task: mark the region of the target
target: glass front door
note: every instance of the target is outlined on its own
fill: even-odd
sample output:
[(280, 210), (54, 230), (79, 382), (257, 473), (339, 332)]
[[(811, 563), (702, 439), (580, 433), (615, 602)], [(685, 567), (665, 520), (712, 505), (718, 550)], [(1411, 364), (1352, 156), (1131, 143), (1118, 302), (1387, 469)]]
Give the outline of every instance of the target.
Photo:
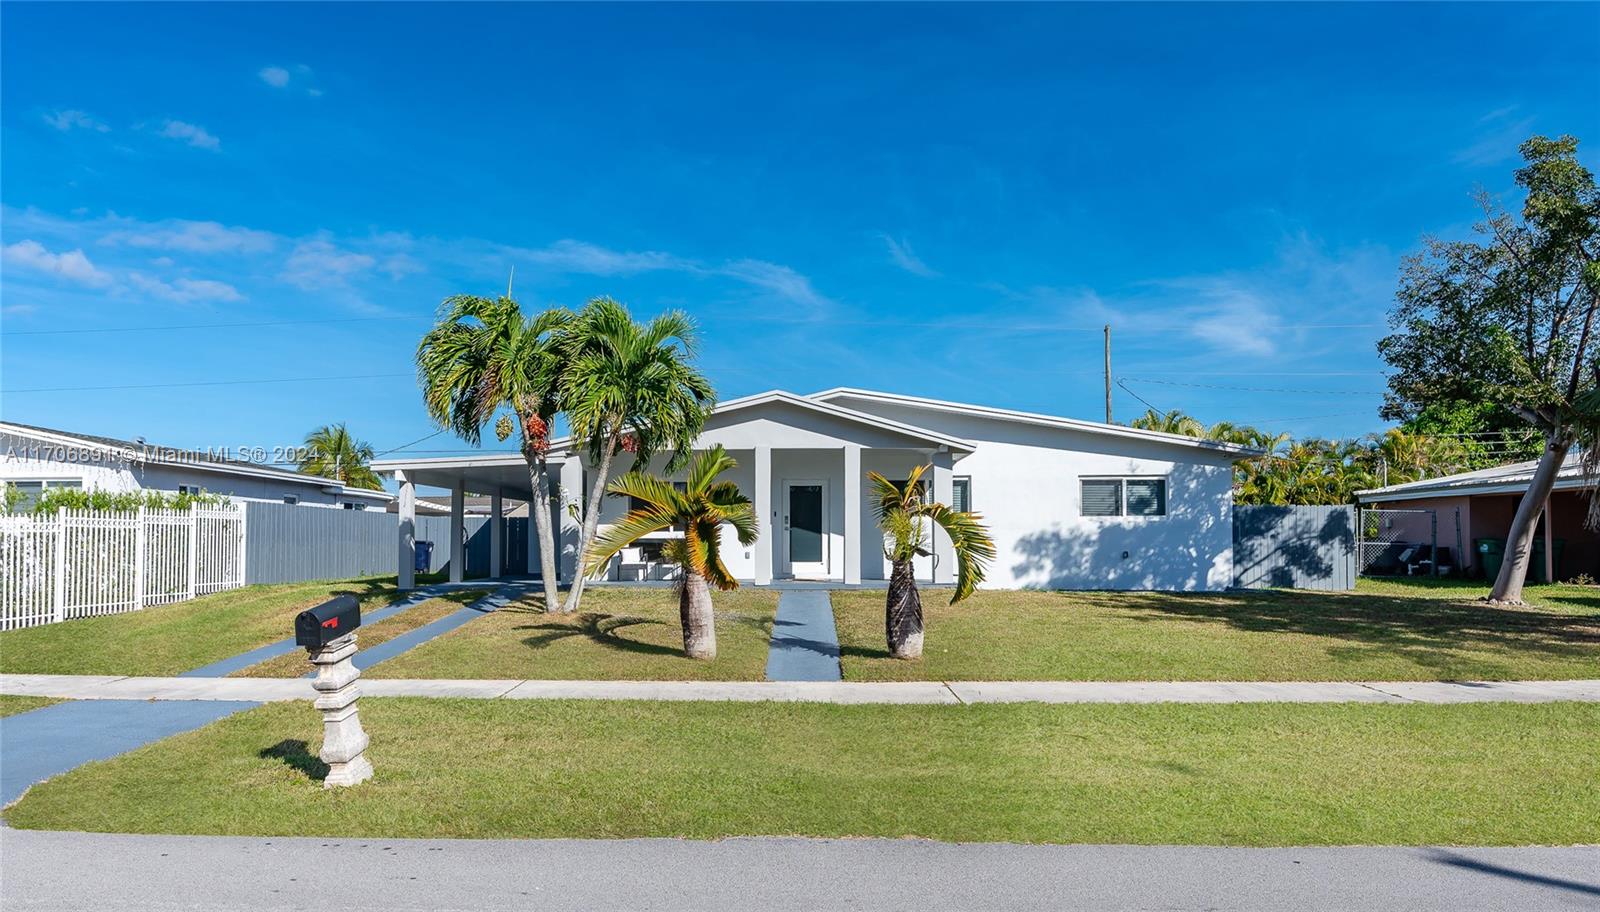
[(795, 482), (788, 485), (786, 525), (787, 529), (787, 552), (790, 575), (826, 577), (827, 567), (824, 514), (825, 506), (825, 486), (818, 482)]

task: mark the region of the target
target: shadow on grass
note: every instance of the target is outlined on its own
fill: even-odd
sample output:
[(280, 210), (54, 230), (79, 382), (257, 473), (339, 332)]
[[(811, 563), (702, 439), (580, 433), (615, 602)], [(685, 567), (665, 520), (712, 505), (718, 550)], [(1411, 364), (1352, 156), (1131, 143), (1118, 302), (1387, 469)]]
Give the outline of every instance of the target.
[(298, 739), (285, 739), (270, 747), (262, 749), (258, 755), (264, 759), (276, 759), (314, 781), (320, 782), (325, 780), (330, 770), (328, 765), (309, 752), (309, 746), (306, 741)]
[[(519, 605), (502, 608), (501, 613), (523, 614), (543, 621), (513, 626), (512, 631), (539, 631), (522, 639), (522, 643), (532, 649), (543, 649), (565, 640), (581, 637), (603, 647), (621, 652), (684, 658), (681, 646), (652, 643), (628, 637), (625, 632), (634, 627), (664, 627), (677, 625), (663, 619), (597, 611), (582, 612), (574, 615), (550, 614), (543, 610), (542, 605)], [(753, 628), (770, 638), (773, 620), (769, 617), (718, 611), (715, 617), (718, 625), (732, 624)]]

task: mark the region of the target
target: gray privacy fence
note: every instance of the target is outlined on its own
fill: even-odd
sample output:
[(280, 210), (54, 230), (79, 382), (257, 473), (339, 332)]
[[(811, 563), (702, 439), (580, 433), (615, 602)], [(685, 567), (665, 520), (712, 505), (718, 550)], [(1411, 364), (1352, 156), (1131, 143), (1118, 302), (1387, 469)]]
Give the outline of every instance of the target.
[(1234, 506), (1234, 585), (1241, 588), (1287, 588), (1329, 590), (1350, 590), (1355, 585), (1356, 513), (1352, 506)]
[[(283, 504), (251, 502), (247, 504), (247, 535), (246, 584), (280, 583), (374, 575), (394, 575), (398, 565), (398, 515), (384, 512), (334, 509)], [(487, 517), (467, 517), (464, 522), (467, 536), (465, 576), (487, 576), (490, 564), (490, 536)], [(415, 527), (416, 540), (434, 542), (429, 572), (445, 572), (449, 564), (449, 516), (418, 516)], [(513, 574), (527, 573), (527, 519), (507, 518), (505, 524), (503, 572)]]

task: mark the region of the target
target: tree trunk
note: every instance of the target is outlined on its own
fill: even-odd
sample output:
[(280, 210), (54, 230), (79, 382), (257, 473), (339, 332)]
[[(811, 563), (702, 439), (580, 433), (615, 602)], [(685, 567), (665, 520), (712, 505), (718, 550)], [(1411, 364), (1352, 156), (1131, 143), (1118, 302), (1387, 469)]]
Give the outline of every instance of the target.
[(1559, 433), (1547, 439), (1546, 446), (1527, 491), (1520, 502), (1508, 533), (1505, 555), (1500, 571), (1489, 597), (1491, 601), (1520, 605), (1526, 575), (1530, 561), (1533, 536), (1538, 519), (1557, 479), (1559, 471), (1572, 444), (1567, 436)]
[(584, 571), (589, 548), (596, 534), (601, 503), (614, 455), (615, 447), (608, 443), (602, 450), (600, 464), (585, 508), (577, 552), (576, 572), (563, 609), (566, 613), (576, 612), (581, 600), (587, 575)]
[[(541, 573), (547, 612), (557, 612), (560, 607), (554, 541), (550, 510), (550, 485), (547, 461), (541, 456), (529, 456), (525, 455), (529, 462), (531, 486), (534, 493), (533, 501), (530, 505), (530, 516), (537, 534)], [(529, 573), (533, 573), (533, 567), (528, 567)]]
[(684, 575), (679, 587), (680, 619), (683, 635), (685, 653), (689, 658), (709, 660), (716, 658), (716, 637), (714, 623), (714, 611), (709, 587), (706, 578), (684, 567)]
[(886, 636), (888, 649), (892, 657), (902, 659), (915, 659), (922, 655), (924, 638), (923, 615), (919, 592), (916, 585), (912, 560), (893, 562), (886, 605)]

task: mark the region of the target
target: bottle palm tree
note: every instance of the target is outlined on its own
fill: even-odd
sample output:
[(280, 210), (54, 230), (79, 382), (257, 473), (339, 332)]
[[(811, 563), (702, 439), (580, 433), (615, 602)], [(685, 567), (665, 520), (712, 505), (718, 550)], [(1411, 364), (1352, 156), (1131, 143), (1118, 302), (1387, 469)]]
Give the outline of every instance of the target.
[(546, 610), (555, 611), (559, 604), (547, 460), (549, 441), (560, 402), (562, 372), (558, 343), (573, 314), (557, 307), (527, 317), (508, 290), (506, 295), (494, 299), (468, 295), (453, 296), (442, 303), (437, 323), (422, 339), (416, 355), (419, 381), (430, 418), (476, 447), (480, 442), (482, 427), (505, 408), (515, 416), (514, 424), (502, 418), (495, 429), (501, 441), (520, 431), (520, 450), (528, 466), (533, 499), (530, 510), (537, 531)]
[(987, 562), (996, 556), (996, 549), (977, 513), (959, 511), (924, 498), (921, 478), (927, 467), (918, 465), (910, 472), (903, 488), (876, 472), (869, 472), (879, 526), (884, 534), (885, 556), (893, 563), (886, 604), (885, 626), (888, 649), (893, 658), (917, 658), (922, 654), (924, 634), (922, 605), (913, 570), (913, 558), (927, 554), (928, 523), (938, 526), (950, 536), (957, 561), (957, 582), (950, 604), (958, 603), (971, 595), (984, 576)]
[(365, 441), (357, 440), (348, 430), (344, 422), (321, 426), (306, 435), (298, 467), (301, 472), (333, 479), (352, 487), (381, 491), (381, 481), (371, 469), (370, 464), (375, 455), (373, 447)]
[(682, 569), (678, 590), (685, 655), (695, 659), (713, 659), (717, 651), (710, 586), (726, 591), (738, 586), (720, 559), (720, 526), (725, 523), (732, 525), (742, 546), (754, 545), (758, 535), (757, 519), (751, 501), (730, 481), (716, 481), (718, 475), (738, 465), (719, 444), (691, 460), (684, 490), (677, 490), (672, 483), (642, 472), (631, 472), (616, 479), (606, 488), (609, 494), (632, 497), (642, 505), (611, 526), (593, 544), (584, 574), (597, 576), (616, 553), (642, 537), (672, 527), (682, 527), (684, 536), (670, 540), (663, 548), (664, 559)]
[[(563, 335), (561, 347), (564, 364), (562, 404), (575, 440), (585, 445), (595, 472), (592, 490), (580, 508), (579, 564), (585, 566), (597, 531), (600, 505), (616, 454), (627, 448), (633, 455), (633, 468), (644, 467), (657, 452), (672, 451), (666, 470), (672, 472), (688, 461), (693, 443), (714, 406), (715, 396), (710, 382), (691, 364), (698, 338), (693, 320), (680, 311), (669, 311), (641, 325), (622, 304), (606, 296), (589, 300)], [(582, 596), (585, 577), (580, 574), (570, 589), (563, 611), (576, 611)]]

